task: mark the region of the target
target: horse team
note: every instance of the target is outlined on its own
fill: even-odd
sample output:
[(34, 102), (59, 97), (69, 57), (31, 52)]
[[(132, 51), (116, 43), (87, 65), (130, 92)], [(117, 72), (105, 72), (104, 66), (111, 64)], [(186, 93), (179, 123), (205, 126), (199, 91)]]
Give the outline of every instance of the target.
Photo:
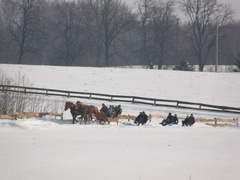
[(84, 121), (86, 125), (89, 120), (89, 124), (92, 120), (94, 115), (98, 123), (103, 123), (101, 122), (107, 123), (111, 123), (108, 121), (108, 117), (110, 117), (114, 118), (118, 116), (118, 114), (121, 114), (122, 110), (120, 105), (117, 106), (112, 109), (112, 107), (107, 109), (109, 111), (102, 111), (102, 109), (99, 111), (97, 107), (92, 105), (87, 105), (79, 101), (75, 102), (77, 103), (70, 102), (72, 101), (68, 101), (65, 103), (65, 107), (64, 109), (65, 111), (69, 109), (70, 109), (70, 112), (73, 118), (73, 125), (75, 122), (77, 117), (79, 116), (81, 117), (80, 124)]

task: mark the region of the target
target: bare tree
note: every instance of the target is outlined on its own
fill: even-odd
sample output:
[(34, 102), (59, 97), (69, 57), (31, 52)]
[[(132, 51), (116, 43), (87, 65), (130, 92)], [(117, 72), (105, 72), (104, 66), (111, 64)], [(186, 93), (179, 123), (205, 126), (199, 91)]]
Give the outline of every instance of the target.
[(225, 5), (217, 3), (217, 0), (181, 0), (180, 4), (184, 13), (188, 17), (191, 28), (191, 36), (192, 46), (194, 50), (194, 54), (199, 66), (199, 71), (203, 71), (205, 65), (209, 59), (209, 56), (215, 44), (217, 26), (220, 33), (221, 30), (227, 22), (231, 19), (232, 13), (231, 8), (230, 10), (230, 5)]
[(85, 0), (85, 7), (87, 8), (84, 13), (88, 12), (89, 15), (85, 14), (87, 24), (89, 28), (93, 40), (96, 44), (97, 48), (98, 64), (100, 64), (99, 60), (102, 53), (104, 58), (104, 65), (108, 67), (111, 64), (110, 59), (114, 51), (113, 44), (114, 41), (118, 40), (119, 36), (123, 33), (129, 30), (129, 25), (132, 20), (132, 16), (130, 11), (125, 4), (118, 0)]
[(29, 54), (39, 55), (40, 51), (40, 49), (38, 49), (38, 44), (40, 40), (44, 37), (44, 34), (41, 27), (40, 26), (40, 19), (35, 8), (37, 5), (38, 0), (13, 0), (9, 1), (16, 7), (15, 15), (14, 13), (15, 18), (13, 22), (13, 28), (12, 33), (14, 41), (15, 42), (18, 49), (18, 58), (17, 63), (20, 64), (24, 61), (23, 60), (24, 55)]
[(0, 35), (0, 39), (1, 43), (0, 44), (1, 62), (4, 63), (12, 63), (16, 62), (16, 50), (13, 45), (12, 36), (12, 27), (14, 19), (14, 15), (16, 10), (16, 8), (11, 1), (7, 0), (1, 0), (0, 3), (0, 24), (1, 22), (0, 30), (1, 28)]
[(104, 40), (105, 63), (107, 67), (110, 65), (109, 59), (110, 53), (110, 49), (113, 41), (117, 39), (120, 34), (124, 32), (129, 30), (128, 28), (132, 18), (130, 13), (129, 10), (126, 5), (121, 3), (121, 1), (115, 0), (101, 0), (100, 2), (100, 6), (103, 26)]
[[(174, 13), (174, 9), (175, 3), (173, 0), (161, 1), (163, 0), (158, 1), (154, 0), (140, 0), (138, 3), (138, 15), (140, 23), (141, 36), (143, 47), (144, 57), (151, 68), (153, 68), (153, 63), (156, 63), (158, 65), (158, 69), (161, 69), (164, 63), (169, 50), (168, 46), (172, 46), (173, 42), (173, 32), (176, 28), (174, 27), (177, 26), (177, 19)], [(172, 47), (171, 49), (173, 51)]]
[(86, 0), (81, 3), (82, 13), (82, 14), (84, 18), (84, 22), (88, 30), (88, 34), (90, 35), (92, 44), (92, 54), (94, 54), (96, 61), (96, 66), (99, 67), (101, 63), (101, 61), (103, 54), (104, 49), (103, 34), (103, 26), (101, 17), (100, 6), (100, 2), (97, 0)]
[[(162, 69), (162, 67), (165, 62), (166, 56), (170, 49), (174, 43), (175, 42), (171, 41), (175, 27), (177, 24), (177, 18), (174, 14), (174, 7), (175, 3), (173, 0), (170, 0), (166, 1), (159, 1), (153, 9), (153, 19), (152, 17), (153, 25), (153, 32), (157, 42), (158, 48), (158, 52), (157, 56), (158, 62), (158, 69)], [(170, 51), (173, 51), (172, 47)]]
[(139, 0), (138, 3), (138, 11), (137, 13), (139, 18), (140, 24), (140, 36), (142, 40), (143, 49), (144, 55), (144, 57), (149, 65), (151, 70), (153, 67), (153, 63), (155, 59), (156, 55), (156, 38), (153, 39), (152, 37), (151, 24), (153, 13), (153, 8), (155, 7), (156, 3), (154, 0)]
[[(31, 101), (34, 96), (35, 95), (21, 93), (8, 91), (2, 91), (4, 92), (0, 92), (0, 114), (9, 114), (19, 112), (24, 112), (28, 107), (31, 103)], [(17, 78), (14, 78), (14, 79), (8, 76), (4, 71), (0, 69), (0, 84), (6, 85), (25, 86), (32, 86), (32, 83), (29, 82), (25, 76), (20, 74), (20, 72), (17, 76)]]
[(233, 21), (235, 22), (230, 23), (221, 31), (221, 35), (219, 38), (219, 64), (223, 65), (227, 65), (234, 64), (235, 60), (235, 59), (240, 53), (240, 36), (237, 36), (237, 35), (240, 31), (240, 21)]
[(58, 14), (57, 19), (56, 28), (56, 36), (53, 41), (53, 43), (54, 49), (56, 53), (56, 57), (63, 60), (64, 61), (64, 65), (69, 66), (70, 66), (77, 63), (77, 57), (79, 61), (80, 60), (79, 56), (82, 52), (89, 38), (88, 34), (86, 32), (87, 30), (83, 23), (83, 20), (81, 15), (81, 11), (80, 7), (75, 3), (77, 2), (63, 2), (65, 3), (60, 3), (60, 6), (56, 6)]
[(76, 0), (72, 1), (68, 0), (0, 0), (0, 63), (52, 64), (59, 65), (73, 65), (100, 66), (125, 65), (142, 64), (147, 65), (151, 68), (156, 64), (160, 70), (163, 65), (167, 65), (176, 64), (183, 60), (187, 60), (193, 64), (198, 64), (201, 72), (205, 65), (214, 63), (216, 54), (216, 30), (217, 24), (219, 31), (219, 63), (224, 64), (234, 64), (234, 58), (239, 52), (239, 22), (228, 23), (231, 19), (232, 12), (229, 5), (218, 4), (216, 0), (174, 0), (180, 3), (182, 10), (185, 14), (188, 20), (187, 22), (177, 21), (176, 16), (176, 11), (173, 0), (137, 0), (137, 4), (132, 9), (121, 0)]

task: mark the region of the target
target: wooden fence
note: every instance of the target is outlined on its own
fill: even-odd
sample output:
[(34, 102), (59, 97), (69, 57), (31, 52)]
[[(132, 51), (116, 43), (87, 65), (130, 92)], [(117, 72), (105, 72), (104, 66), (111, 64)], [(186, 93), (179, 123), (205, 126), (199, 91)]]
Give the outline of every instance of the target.
[(96, 100), (113, 101), (123, 102), (136, 103), (157, 106), (170, 107), (181, 108), (192, 109), (203, 110), (214, 111), (223, 112), (227, 112), (240, 113), (240, 108), (234, 107), (222, 106), (206, 104), (190, 102), (174, 100), (158, 99), (142, 97), (134, 96), (111, 95), (107, 94), (95, 93), (82, 92), (74, 91), (59, 90), (53, 89), (40, 88), (28, 87), (19, 86), (5, 85), (0, 85), (0, 91), (5, 92), (14, 92), (28, 94), (34, 94), (50, 96), (59, 96), (71, 98), (75, 98), (92, 99)]

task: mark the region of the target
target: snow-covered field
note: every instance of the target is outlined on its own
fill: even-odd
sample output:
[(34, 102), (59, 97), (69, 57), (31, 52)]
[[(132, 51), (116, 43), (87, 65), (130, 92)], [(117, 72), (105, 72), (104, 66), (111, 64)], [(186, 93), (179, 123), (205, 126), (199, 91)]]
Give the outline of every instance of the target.
[[(159, 123), (163, 119), (157, 118), (143, 126), (136, 126), (130, 121), (122, 119), (120, 124), (100, 125), (93, 124), (87, 125), (71, 124), (71, 114), (67, 110), (64, 114), (64, 120), (56, 119), (52, 117), (40, 119), (0, 120), (0, 179), (14, 180), (71, 179), (89, 179), (120, 180), (125, 179), (150, 180), (236, 180), (240, 179), (240, 129), (238, 125), (234, 124), (224, 127), (212, 127), (200, 122), (195, 123), (193, 127), (183, 127), (179, 125), (162, 127)], [(16, 78), (19, 74), (25, 75), (28, 80), (34, 83), (34, 87), (48, 88), (86, 92), (102, 93), (120, 95), (132, 95), (165, 99), (180, 100), (238, 107), (240, 100), (239, 92), (240, 86), (240, 73), (217, 73), (183, 72), (134, 69), (97, 68), (42, 66), (5, 65), (1, 64), (0, 69), (9, 75)], [(121, 103), (123, 110), (123, 114), (131, 114), (136, 115), (141, 111), (155, 115), (165, 115), (169, 112), (176, 113), (181, 117), (185, 117), (188, 113), (193, 113), (197, 117), (202, 117), (210, 119), (217, 118), (239, 118), (240, 114), (221, 113), (181, 109), (147, 106), (135, 104)], [(88, 104), (93, 104), (100, 108), (102, 101), (86, 100), (80, 100)], [(108, 104), (118, 104), (118, 102), (104, 102)], [(69, 99), (64, 100), (76, 101), (78, 99)], [(64, 107), (64, 103), (60, 106)]]

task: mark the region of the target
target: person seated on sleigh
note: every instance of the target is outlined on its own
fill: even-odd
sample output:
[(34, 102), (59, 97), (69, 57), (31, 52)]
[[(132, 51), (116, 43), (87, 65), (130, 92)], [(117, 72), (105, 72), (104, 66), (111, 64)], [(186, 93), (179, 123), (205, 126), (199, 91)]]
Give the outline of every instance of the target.
[(165, 126), (172, 123), (173, 121), (173, 117), (171, 113), (169, 113), (166, 119), (163, 120), (160, 124), (163, 126)]
[(145, 113), (144, 111), (142, 112), (140, 112), (138, 116), (136, 118), (134, 122), (138, 127), (140, 124), (142, 125), (146, 124), (147, 120), (148, 122), (148, 117)]
[(191, 126), (195, 123), (195, 119), (192, 113), (189, 118), (188, 114), (184, 121), (182, 121), (182, 126)]
[(102, 107), (100, 110), (100, 112), (102, 112), (106, 114), (108, 110), (108, 108), (103, 102)]

